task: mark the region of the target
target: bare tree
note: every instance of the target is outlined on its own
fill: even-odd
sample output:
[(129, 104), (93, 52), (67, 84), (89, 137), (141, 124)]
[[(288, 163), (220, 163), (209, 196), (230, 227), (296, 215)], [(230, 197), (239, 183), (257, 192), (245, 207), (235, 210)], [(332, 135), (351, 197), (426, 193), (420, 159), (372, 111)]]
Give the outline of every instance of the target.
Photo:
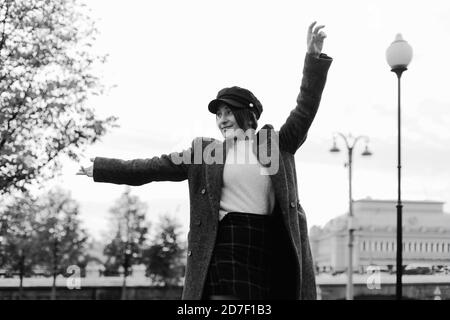
[(111, 209), (112, 221), (112, 233), (116, 236), (105, 246), (104, 253), (107, 258), (105, 265), (107, 273), (111, 274), (118, 273), (119, 269), (123, 269), (122, 299), (126, 299), (126, 281), (130, 273), (130, 269), (133, 265), (141, 262), (143, 245), (145, 244), (149, 226), (149, 224), (146, 219), (147, 206), (136, 196), (131, 195), (129, 186), (115, 204)]
[(87, 244), (88, 236), (87, 231), (82, 228), (80, 224), (79, 213), (79, 206), (77, 202), (71, 198), (70, 193), (58, 188), (47, 192), (39, 201), (39, 205), (40, 209), (37, 217), (38, 231), (38, 242), (40, 247), (39, 254), (39, 264), (51, 272), (53, 279), (51, 299), (56, 299), (56, 279), (59, 274), (64, 274), (69, 266), (73, 265), (77, 265), (85, 260), (87, 253)]

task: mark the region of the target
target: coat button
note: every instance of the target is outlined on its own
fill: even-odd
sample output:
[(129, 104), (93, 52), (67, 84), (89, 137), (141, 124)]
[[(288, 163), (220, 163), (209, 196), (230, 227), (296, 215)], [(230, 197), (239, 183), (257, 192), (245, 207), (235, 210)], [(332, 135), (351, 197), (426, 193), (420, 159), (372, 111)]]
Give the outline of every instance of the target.
[(206, 193), (206, 189), (204, 187), (201, 191), (201, 194), (205, 194)]
[(194, 223), (198, 226), (202, 225), (201, 224), (201, 220), (198, 220)]
[(290, 205), (293, 209), (294, 208), (296, 207), (296, 204), (293, 202), (291, 202)]
[(192, 251), (190, 250), (188, 250), (187, 255), (190, 256), (192, 255)]

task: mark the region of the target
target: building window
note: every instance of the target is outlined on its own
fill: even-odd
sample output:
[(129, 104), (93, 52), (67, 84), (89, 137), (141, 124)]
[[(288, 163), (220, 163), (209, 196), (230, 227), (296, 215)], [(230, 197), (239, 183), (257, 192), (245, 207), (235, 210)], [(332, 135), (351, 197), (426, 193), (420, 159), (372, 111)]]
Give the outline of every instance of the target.
[(412, 244), (410, 241), (408, 244), (408, 251), (411, 252), (412, 250)]
[(441, 252), (444, 252), (445, 250), (445, 245), (443, 242), (442, 245), (441, 250), (442, 248)]
[(364, 240), (362, 243), (362, 250), (365, 251), (366, 249), (366, 243)]
[(381, 242), (380, 243), (380, 251), (383, 251), (383, 244), (385, 243)]
[(393, 241), (391, 244), (391, 250), (394, 251), (395, 245), (395, 244)]
[(428, 252), (428, 243), (425, 243), (425, 252)]
[(417, 244), (415, 241), (414, 246), (414, 252), (418, 251), (417, 250)]
[(378, 249), (378, 243), (376, 240), (374, 243), (374, 251), (377, 251)]
[(419, 251), (422, 252), (423, 250), (423, 246), (422, 241), (419, 246)]

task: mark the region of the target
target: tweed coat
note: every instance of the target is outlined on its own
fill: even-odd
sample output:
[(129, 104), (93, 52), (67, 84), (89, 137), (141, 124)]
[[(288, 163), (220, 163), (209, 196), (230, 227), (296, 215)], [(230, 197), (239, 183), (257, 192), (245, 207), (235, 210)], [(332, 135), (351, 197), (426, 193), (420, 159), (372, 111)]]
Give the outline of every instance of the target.
[[(313, 263), (308, 236), (307, 223), (305, 213), (299, 202), (296, 170), (294, 155), (306, 138), (308, 130), (316, 114), (332, 59), (323, 53), (318, 57), (307, 54), (305, 58), (301, 86), (296, 105), (279, 131), (275, 131), (271, 125), (266, 125), (258, 132), (254, 151), (263, 166), (274, 169), (270, 176), (275, 192), (276, 202), (274, 212), (278, 231), (274, 241), (275, 254), (272, 265), (272, 295), (274, 299), (316, 299), (316, 289)], [(182, 299), (201, 299), (217, 233), (224, 164), (226, 153), (226, 143), (217, 140), (205, 138), (195, 138), (189, 149), (185, 151), (146, 159), (125, 160), (95, 157), (93, 172), (94, 181), (136, 186), (155, 181), (179, 181), (188, 180), (190, 201), (190, 226), (188, 236), (187, 262), (184, 287)], [(269, 160), (262, 163), (262, 154)], [(217, 155), (222, 152), (222, 162)], [(259, 134), (264, 131), (269, 134)]]

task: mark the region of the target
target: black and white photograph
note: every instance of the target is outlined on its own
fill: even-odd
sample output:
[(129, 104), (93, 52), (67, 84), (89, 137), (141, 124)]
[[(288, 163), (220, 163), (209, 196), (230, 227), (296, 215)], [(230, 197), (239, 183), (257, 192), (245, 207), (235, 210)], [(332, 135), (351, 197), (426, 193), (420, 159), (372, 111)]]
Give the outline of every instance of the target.
[[(450, 1), (440, 0), (421, 1), (355, 0), (329, 1), (181, 0), (0, 0), (0, 300), (91, 300), (162, 300), (179, 301), (171, 313), (178, 316), (247, 315), (270, 316), (274, 301), (299, 300), (450, 300), (450, 91), (448, 87), (450, 44)], [(223, 309), (205, 307), (214, 300), (226, 301)], [(203, 307), (193, 308), (187, 301), (202, 303)]]

